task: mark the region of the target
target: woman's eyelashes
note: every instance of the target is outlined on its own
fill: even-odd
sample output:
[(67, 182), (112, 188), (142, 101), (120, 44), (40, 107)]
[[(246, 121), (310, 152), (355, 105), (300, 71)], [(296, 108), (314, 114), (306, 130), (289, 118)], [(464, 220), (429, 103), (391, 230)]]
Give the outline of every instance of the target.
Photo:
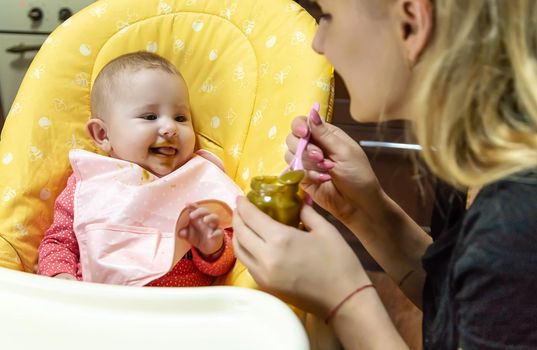
[(328, 13), (324, 12), (322, 8), (316, 3), (311, 3), (310, 5), (313, 9), (312, 11), (317, 14), (319, 14), (317, 22), (319, 23), (323, 21), (328, 21), (332, 19), (332, 16)]
[(326, 13), (322, 13), (319, 18), (319, 23), (323, 21), (328, 22), (332, 19), (332, 16), (330, 14)]

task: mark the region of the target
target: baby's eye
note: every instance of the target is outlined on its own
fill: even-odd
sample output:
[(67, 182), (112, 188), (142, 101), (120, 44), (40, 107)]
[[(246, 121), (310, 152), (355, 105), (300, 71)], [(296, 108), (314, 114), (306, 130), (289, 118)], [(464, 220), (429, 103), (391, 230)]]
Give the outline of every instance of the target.
[(141, 116), (142, 119), (149, 120), (155, 120), (157, 119), (157, 115), (155, 114), (145, 114)]
[(187, 120), (186, 116), (180, 115), (179, 115), (175, 117), (175, 121), (180, 122), (186, 122)]

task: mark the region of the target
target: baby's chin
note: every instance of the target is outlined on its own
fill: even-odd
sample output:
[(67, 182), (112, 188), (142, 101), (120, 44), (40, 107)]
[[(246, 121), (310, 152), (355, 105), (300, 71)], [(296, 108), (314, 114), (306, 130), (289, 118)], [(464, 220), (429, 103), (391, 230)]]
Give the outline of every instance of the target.
[(152, 173), (154, 175), (160, 178), (168, 175), (175, 171), (175, 170), (179, 168), (180, 167), (176, 167), (172, 168), (165, 169), (157, 168), (151, 168), (147, 170)]
[(163, 177), (168, 175), (172, 173), (176, 170), (178, 169), (188, 162), (189, 158), (185, 160), (181, 161), (174, 165), (169, 165), (165, 164), (157, 166), (151, 167), (143, 167), (146, 169), (156, 176), (159, 177)]

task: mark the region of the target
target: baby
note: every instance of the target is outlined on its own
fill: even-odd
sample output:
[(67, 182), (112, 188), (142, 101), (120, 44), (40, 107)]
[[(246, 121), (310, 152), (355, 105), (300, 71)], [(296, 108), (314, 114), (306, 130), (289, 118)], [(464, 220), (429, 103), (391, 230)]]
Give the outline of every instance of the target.
[(217, 157), (205, 151), (194, 152), (196, 141), (192, 124), (187, 85), (173, 64), (158, 55), (146, 52), (138, 52), (121, 56), (108, 63), (97, 76), (91, 94), (92, 117), (87, 124), (88, 133), (98, 148), (107, 153), (109, 157), (82, 150), (71, 150), (69, 157), (73, 170), (66, 187), (56, 200), (53, 225), (46, 232), (39, 248), (38, 273), (48, 276), (112, 284), (161, 286), (202, 286), (211, 284), (215, 277), (227, 273), (232, 267), (235, 261), (231, 245), (231, 208), (241, 191), (222, 171), (223, 167)]

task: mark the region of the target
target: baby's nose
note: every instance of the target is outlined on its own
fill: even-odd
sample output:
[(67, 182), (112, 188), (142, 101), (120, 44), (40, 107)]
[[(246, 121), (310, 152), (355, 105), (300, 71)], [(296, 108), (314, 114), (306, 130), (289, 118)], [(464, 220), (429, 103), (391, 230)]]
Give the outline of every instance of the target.
[(168, 138), (173, 137), (177, 135), (177, 126), (173, 121), (169, 121), (165, 120), (161, 126), (160, 131), (161, 134)]
[(167, 137), (173, 137), (177, 135), (177, 130), (174, 128), (171, 128), (163, 130), (162, 134)]

